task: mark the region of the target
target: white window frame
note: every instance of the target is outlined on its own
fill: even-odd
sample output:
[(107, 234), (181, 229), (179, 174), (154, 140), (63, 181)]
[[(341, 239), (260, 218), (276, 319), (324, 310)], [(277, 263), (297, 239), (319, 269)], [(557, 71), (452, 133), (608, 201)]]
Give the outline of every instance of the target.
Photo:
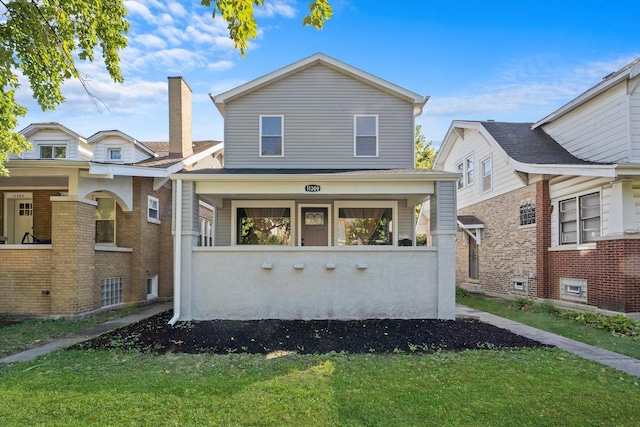
[[(379, 157), (379, 119), (378, 115), (368, 114), (362, 114), (360, 115), (354, 115), (354, 132), (353, 153), (354, 157), (358, 157), (360, 158), (364, 157), (373, 158)], [(375, 138), (375, 155), (357, 155), (357, 147), (358, 137), (372, 137), (373, 135)], [(357, 123), (358, 119), (362, 117), (370, 118), (371, 117), (375, 118), (375, 135), (358, 134), (358, 127)]]
[[(39, 144), (38, 147), (38, 158), (41, 159), (52, 160), (56, 160), (67, 159), (68, 149), (68, 148), (67, 144)], [(42, 148), (46, 148), (45, 147), (51, 148), (52, 152), (51, 153), (52, 157), (42, 157)], [(55, 149), (58, 148), (64, 148), (65, 152), (65, 156), (60, 158), (55, 156)]]
[[(147, 211), (147, 221), (152, 223), (159, 224), (161, 223), (160, 217), (160, 213), (159, 198), (149, 195), (148, 194)], [(152, 218), (154, 217), (150, 214), (155, 211), (157, 218)], [(153, 206), (155, 203), (155, 207)]]
[[(594, 244), (596, 240), (583, 241), (583, 222), (585, 219), (582, 215), (582, 198), (598, 194), (599, 212), (598, 216), (599, 220), (599, 235), (602, 236), (602, 192), (599, 190), (594, 191), (592, 189), (567, 197), (559, 198), (556, 204), (557, 209), (555, 210), (558, 212), (556, 216), (557, 222), (557, 230), (558, 246), (571, 246)], [(562, 237), (562, 225), (561, 210), (563, 202), (567, 202), (569, 201), (574, 201), (576, 208), (576, 216), (575, 220), (576, 224), (576, 241), (572, 242), (564, 243)], [(594, 217), (589, 217), (587, 219), (596, 218)]]
[(375, 201), (357, 200), (339, 200), (334, 202), (334, 214), (333, 218), (334, 226), (333, 225), (334, 233), (334, 246), (339, 246), (339, 238), (338, 234), (339, 228), (339, 208), (392, 208), (393, 238), (390, 246), (397, 246), (399, 237), (398, 210), (398, 201), (383, 201), (379, 200)]
[[(482, 176), (481, 185), (481, 192), (488, 192), (492, 190), (493, 166), (492, 156), (489, 156), (481, 160), (480, 167), (480, 172)], [(489, 163), (490, 167), (488, 173), (485, 173), (485, 164)], [(485, 180), (486, 182), (487, 176), (489, 182), (487, 186)]]
[(296, 219), (295, 204), (295, 200), (232, 200), (231, 205), (231, 246), (255, 248), (255, 245), (238, 245), (237, 242), (237, 212), (238, 208), (250, 208), (254, 207), (273, 208), (290, 208), (290, 229), (291, 237), (289, 246), (293, 246), (297, 236), (295, 224)]
[[(475, 180), (474, 174), (475, 170), (473, 156), (474, 158), (473, 152), (456, 163), (456, 171), (462, 175), (457, 184), (459, 190), (460, 189), (465, 188), (473, 184)], [(469, 168), (469, 163), (471, 163), (471, 168)]]
[[(123, 153), (121, 147), (107, 147), (106, 152), (107, 150), (106, 156), (106, 160), (109, 162), (119, 163), (123, 162)], [(112, 153), (117, 153), (115, 152), (119, 153), (120, 157), (120, 158), (116, 159), (112, 158)]]
[[(259, 157), (273, 158), (274, 157), (279, 158), (284, 156), (284, 115), (259, 115)], [(263, 147), (262, 149), (263, 137), (266, 136), (274, 137), (278, 136), (280, 137), (281, 149), (281, 154), (263, 154)], [(281, 126), (281, 131), (280, 135), (267, 135), (263, 135), (263, 118), (279, 118)]]
[[(158, 297), (158, 275), (156, 274), (157, 275), (147, 276), (146, 281), (147, 296), (147, 300), (154, 299)], [(149, 287), (151, 287), (151, 292), (149, 292)]]

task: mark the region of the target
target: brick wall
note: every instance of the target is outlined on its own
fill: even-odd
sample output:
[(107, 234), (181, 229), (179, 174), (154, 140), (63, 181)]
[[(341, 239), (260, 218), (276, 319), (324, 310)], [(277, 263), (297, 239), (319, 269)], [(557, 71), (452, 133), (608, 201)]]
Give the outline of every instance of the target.
[[(536, 242), (536, 226), (520, 226), (520, 205), (527, 202), (536, 201), (536, 183), (528, 186), (458, 210), (458, 215), (474, 215), (484, 223), (485, 227), (482, 231), (482, 243), (478, 247), (479, 281), (484, 291), (502, 294), (512, 294), (511, 287), (511, 277), (525, 277), (527, 291), (522, 293), (518, 292), (514, 294), (526, 296), (537, 296), (537, 280), (529, 277), (532, 273), (537, 275)], [(456, 242), (456, 284), (468, 282), (468, 245), (464, 245), (465, 239), (462, 232), (458, 232)]]
[(95, 294), (96, 290), (94, 286), (95, 258), (95, 206), (89, 203), (62, 198), (52, 202), (52, 223), (60, 225), (52, 228), (52, 255), (51, 262), (53, 267), (51, 289), (51, 314), (80, 314), (94, 309)]
[(560, 288), (560, 278), (567, 278), (583, 279), (587, 281), (587, 300), (585, 304), (603, 309), (622, 312), (640, 312), (640, 240), (634, 239), (622, 239), (618, 240), (604, 240), (596, 242), (596, 249), (588, 250), (566, 250), (550, 252), (550, 282), (551, 288), (550, 297), (561, 301)]
[(46, 315), (50, 313), (51, 303), (50, 295), (42, 293), (50, 290), (52, 268), (51, 257), (51, 248), (42, 248), (38, 245), (28, 245), (28, 247), (13, 249), (4, 248), (0, 249), (0, 296), (0, 314), (27, 314)]

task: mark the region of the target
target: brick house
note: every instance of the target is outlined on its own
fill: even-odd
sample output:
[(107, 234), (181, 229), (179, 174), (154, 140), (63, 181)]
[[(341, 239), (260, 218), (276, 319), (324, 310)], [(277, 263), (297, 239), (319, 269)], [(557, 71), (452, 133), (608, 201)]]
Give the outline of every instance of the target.
[[(170, 142), (142, 143), (119, 131), (100, 131), (87, 139), (58, 123), (34, 123), (20, 131), (32, 143), (33, 150), (10, 158), (6, 165), (10, 176), (0, 176), (0, 313), (15, 315), (70, 316), (172, 296), (173, 290), (172, 190), (171, 174), (181, 170), (220, 167), (223, 144), (213, 141), (191, 142), (190, 90), (181, 78), (169, 78), (169, 97), (183, 100), (171, 104), (183, 107), (170, 110)], [(211, 209), (203, 204), (199, 210), (203, 225), (211, 222)], [(206, 229), (200, 241), (205, 243)]]
[[(225, 168), (183, 172), (171, 175), (176, 187), (176, 264), (182, 266), (175, 280), (173, 321), (196, 319), (282, 319), (455, 318), (454, 271), (455, 203), (456, 174), (415, 169), (414, 142), (415, 119), (429, 99), (319, 53), (211, 98), (225, 120)], [(415, 246), (415, 206), (428, 199), (432, 201), (431, 246)], [(212, 247), (198, 247), (197, 208), (200, 200), (216, 207)]]
[(458, 218), (456, 284), (498, 295), (533, 297), (575, 307), (588, 307), (627, 313), (640, 313), (640, 89), (640, 58), (606, 77), (599, 83), (564, 106), (535, 123), (509, 123), (490, 121), (453, 121), (435, 160), (435, 167), (460, 172), (457, 197)]

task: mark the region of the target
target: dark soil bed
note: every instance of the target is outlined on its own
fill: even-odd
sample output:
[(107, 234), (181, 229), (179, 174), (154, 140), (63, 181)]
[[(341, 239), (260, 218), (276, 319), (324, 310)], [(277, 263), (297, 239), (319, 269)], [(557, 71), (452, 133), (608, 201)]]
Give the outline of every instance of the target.
[(105, 334), (76, 346), (74, 348), (114, 349), (136, 349), (158, 353), (174, 352), (189, 353), (249, 353), (266, 354), (279, 351), (312, 354), (320, 354), (332, 352), (366, 353), (391, 352), (431, 352), (439, 350), (458, 351), (469, 349), (496, 349), (534, 347), (543, 347), (542, 343), (514, 334), (507, 330), (469, 319), (452, 321), (430, 320), (380, 320), (342, 321), (334, 320), (294, 321), (272, 320), (248, 321), (227, 321), (223, 320), (179, 322), (173, 327), (167, 324), (173, 313), (168, 311)]

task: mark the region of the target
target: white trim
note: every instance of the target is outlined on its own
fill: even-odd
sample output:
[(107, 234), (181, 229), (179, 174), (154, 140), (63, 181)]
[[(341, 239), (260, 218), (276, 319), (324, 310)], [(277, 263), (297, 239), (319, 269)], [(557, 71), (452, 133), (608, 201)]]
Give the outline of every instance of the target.
[[(353, 131), (354, 138), (353, 141), (353, 153), (354, 157), (361, 158), (361, 157), (368, 158), (374, 158), (379, 157), (379, 116), (375, 114), (354, 114)], [(376, 151), (375, 155), (357, 155), (357, 140), (358, 136), (369, 137), (374, 135), (359, 135), (357, 131), (358, 130), (357, 121), (359, 117), (375, 117), (375, 125)]]
[(397, 242), (399, 237), (398, 210), (398, 204), (397, 200), (376, 200), (372, 201), (362, 200), (336, 200), (334, 203), (334, 246), (338, 246), (338, 232), (339, 208), (352, 207), (369, 208), (374, 207), (391, 208), (392, 210), (393, 233), (391, 245), (383, 245), (386, 246), (397, 246)]
[[(231, 242), (231, 246), (244, 246), (242, 245), (237, 245), (237, 209), (247, 207), (267, 207), (290, 208), (290, 220), (291, 244), (287, 246), (294, 246), (294, 243), (297, 236), (294, 236), (295, 227), (294, 226), (296, 217), (295, 212), (295, 200), (231, 200), (231, 225), (230, 223), (231, 230), (230, 236)], [(271, 245), (261, 245), (264, 246), (273, 246)]]
[[(284, 157), (284, 115), (259, 115), (259, 157), (264, 158), (264, 157), (269, 158), (275, 157), (277, 158)], [(262, 144), (264, 136), (278, 136), (276, 135), (264, 135), (262, 130), (263, 126), (263, 118), (276, 118), (280, 118), (280, 128), (281, 148), (281, 154), (263, 154)]]
[(151, 275), (146, 277), (146, 285), (148, 291), (149, 280), (151, 280), (151, 293), (147, 292), (147, 300), (154, 299), (158, 297), (158, 276), (156, 273), (155, 275)]
[[(588, 249), (587, 245), (595, 245), (595, 243), (587, 242), (582, 242), (581, 217), (581, 209), (580, 198), (587, 195), (595, 194), (597, 193), (599, 197), (599, 204), (600, 236), (603, 232), (603, 192), (601, 187), (597, 187), (568, 195), (556, 197), (552, 201), (556, 224), (556, 229), (551, 232), (556, 234), (557, 242), (557, 247), (566, 247), (578, 249)], [(576, 243), (562, 244), (561, 232), (560, 209), (560, 203), (572, 199), (576, 201)]]
[(326, 220), (328, 225), (328, 245), (326, 246), (331, 246), (332, 228), (332, 213), (331, 204), (315, 204), (299, 203), (297, 212), (299, 220), (297, 226), (297, 246), (302, 246), (301, 241), (303, 216), (302, 218), (302, 208), (311, 208), (315, 207), (322, 208), (326, 208), (328, 217)]

